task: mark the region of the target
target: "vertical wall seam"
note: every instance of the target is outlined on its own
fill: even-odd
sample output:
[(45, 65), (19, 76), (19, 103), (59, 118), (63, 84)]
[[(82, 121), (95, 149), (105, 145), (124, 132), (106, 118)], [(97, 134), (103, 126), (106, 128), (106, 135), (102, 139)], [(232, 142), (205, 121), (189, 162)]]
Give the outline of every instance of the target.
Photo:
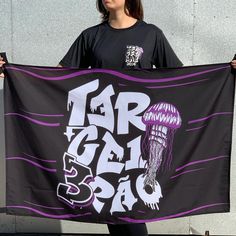
[(193, 18), (192, 25), (193, 23), (192, 32), (192, 57), (191, 59), (192, 61), (193, 66), (194, 64), (195, 48), (195, 32), (196, 16), (196, 8), (197, 0), (193, 0)]
[[(196, 8), (197, 0), (193, 0), (193, 9), (192, 18), (193, 16), (192, 25), (193, 23), (192, 28), (192, 56), (191, 60), (193, 65), (194, 65), (195, 47), (195, 31), (196, 15)], [(191, 217), (192, 216), (188, 217), (188, 231), (189, 231), (188, 233), (189, 235), (192, 234), (191, 223)]]
[[(193, 18), (192, 25), (193, 23), (192, 32), (192, 56), (191, 61), (192, 59), (192, 64), (194, 65), (195, 47), (195, 32), (196, 16), (196, 8), (197, 0), (193, 0)], [(189, 216), (188, 219), (188, 227), (189, 235), (192, 234), (191, 223), (191, 216)]]
[[(10, 3), (10, 18), (11, 30), (10, 34), (11, 32), (11, 38), (10, 36), (11, 44), (11, 61), (14, 62), (14, 53), (13, 55), (14, 51), (13, 38), (13, 0), (11, 0)], [(16, 234), (16, 216), (14, 216), (14, 231)]]
[(14, 53), (13, 38), (13, 3), (12, 1), (14, 0), (11, 0), (10, 5), (11, 10), (10, 8), (11, 15), (10, 18), (11, 30), (10, 34), (11, 32), (11, 60), (14, 61), (14, 56), (13, 52)]
[(188, 234), (191, 235), (192, 234), (191, 225), (191, 216), (189, 216), (188, 219), (188, 225), (189, 229), (188, 232), (189, 230)]

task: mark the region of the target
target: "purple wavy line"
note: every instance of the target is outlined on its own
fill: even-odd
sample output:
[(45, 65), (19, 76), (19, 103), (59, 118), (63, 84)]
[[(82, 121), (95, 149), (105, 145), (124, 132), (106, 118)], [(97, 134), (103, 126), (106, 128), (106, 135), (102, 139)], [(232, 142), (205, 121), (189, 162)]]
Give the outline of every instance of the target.
[(47, 209), (63, 210), (65, 209), (61, 207), (50, 207), (37, 204), (26, 201), (24, 201), (25, 203), (36, 206)]
[(231, 115), (234, 113), (232, 112), (216, 112), (218, 113), (214, 113), (208, 116), (194, 120), (188, 121), (188, 125), (189, 124), (200, 122), (211, 118), (212, 117), (219, 115)]
[(65, 115), (61, 114), (42, 114), (38, 113), (28, 112), (24, 110), (21, 110), (24, 112), (28, 114), (40, 116), (45, 117), (62, 117)]
[(102, 223), (107, 224), (115, 225), (116, 223), (115, 222), (107, 221), (102, 221)]
[(200, 169), (196, 169), (185, 171), (176, 175), (171, 177), (170, 179), (173, 179), (179, 176), (189, 173), (199, 171), (204, 169), (206, 168), (198, 168)]
[(198, 130), (207, 126), (208, 125), (204, 125), (202, 126), (190, 129), (186, 129), (186, 131), (193, 131)]
[(145, 214), (143, 213), (145, 213), (147, 212), (138, 210), (137, 212)]
[(22, 157), (7, 157), (6, 160), (22, 160), (27, 162), (33, 165), (49, 172), (55, 172), (58, 170), (54, 169), (48, 168), (41, 165), (37, 163)]
[(127, 222), (138, 223), (149, 222), (158, 221), (167, 220), (165, 219), (170, 219), (182, 216), (187, 215), (194, 212), (207, 208), (213, 207), (221, 205), (227, 205), (230, 203), (214, 203), (216, 204), (211, 204), (198, 207), (191, 210), (179, 213), (172, 215), (162, 217), (158, 218), (156, 218), (145, 220), (140, 220), (134, 219), (127, 217), (119, 217), (119, 219), (120, 219)]
[(226, 155), (221, 155), (223, 156), (218, 156), (202, 160), (194, 161), (186, 164), (178, 168), (177, 167), (175, 171), (178, 172), (180, 170), (184, 169), (186, 167), (197, 164), (206, 162), (213, 161), (218, 159), (230, 157)]
[(46, 217), (59, 219), (74, 218), (88, 215), (92, 215), (92, 213), (88, 212), (88, 213), (73, 215), (75, 214), (67, 214), (61, 215), (49, 214), (38, 210), (30, 207), (22, 206), (18, 205), (20, 206), (14, 205), (16, 206), (5, 206), (8, 208), (15, 208), (26, 209), (34, 212), (38, 214)]
[(63, 80), (71, 78), (78, 76), (94, 73), (105, 73), (113, 75), (119, 77), (123, 79), (143, 83), (141, 82), (148, 83), (153, 83), (155, 82), (160, 83), (164, 82), (180, 80), (208, 73), (220, 70), (227, 68), (230, 68), (230, 65), (212, 69), (200, 72), (190, 74), (181, 76), (165, 78), (161, 79), (148, 79), (138, 78), (121, 73), (113, 70), (105, 69), (91, 69), (78, 71), (70, 74), (61, 76), (53, 77), (48, 77), (40, 75), (37, 74), (26, 70), (15, 67), (11, 67), (5, 66), (8, 70), (11, 70), (20, 71), (40, 79), (47, 80)]
[(25, 155), (38, 160), (45, 162), (51, 163), (55, 163), (58, 161), (54, 160), (46, 160), (38, 158), (34, 156), (30, 155), (26, 153), (22, 153)]
[(32, 66), (27, 66), (27, 67), (35, 70), (50, 71), (67, 71), (73, 69), (71, 68), (60, 67), (56, 68), (58, 67), (53, 68), (49, 68), (45, 67), (44, 69), (44, 67), (40, 68)]
[(208, 79), (203, 79), (199, 81), (196, 81), (185, 83), (171, 85), (157, 86), (147, 86), (145, 87), (151, 89), (162, 88), (177, 87), (185, 86), (186, 85), (198, 83), (210, 80)]
[(52, 127), (56, 127), (60, 126), (60, 123), (48, 123), (36, 120), (37, 119), (33, 119), (27, 116), (17, 113), (5, 113), (5, 116), (13, 115), (14, 116), (19, 116), (28, 120), (32, 122), (40, 125)]

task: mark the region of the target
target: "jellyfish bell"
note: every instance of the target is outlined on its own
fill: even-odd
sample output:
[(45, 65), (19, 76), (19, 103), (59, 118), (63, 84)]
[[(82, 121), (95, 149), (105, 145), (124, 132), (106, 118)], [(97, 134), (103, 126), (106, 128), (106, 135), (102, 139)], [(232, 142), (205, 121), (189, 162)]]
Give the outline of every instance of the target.
[(142, 117), (142, 121), (146, 126), (146, 134), (143, 140), (142, 147), (142, 152), (148, 156), (148, 164), (147, 169), (145, 173), (146, 177), (144, 181), (144, 185), (147, 189), (147, 191), (150, 191), (150, 185), (154, 192), (155, 189), (156, 174), (160, 168), (164, 154), (164, 150), (168, 150), (168, 156), (166, 162), (167, 168), (170, 168), (171, 163), (172, 159), (172, 145), (175, 131), (181, 126), (182, 121), (179, 113), (175, 106), (171, 104), (163, 102), (160, 102), (149, 107)]
[(171, 104), (162, 102), (153, 105), (148, 108), (148, 109), (144, 114), (142, 118), (142, 122), (146, 125), (163, 125), (163, 126), (175, 129), (179, 128), (181, 125), (181, 118), (179, 113), (177, 109)]

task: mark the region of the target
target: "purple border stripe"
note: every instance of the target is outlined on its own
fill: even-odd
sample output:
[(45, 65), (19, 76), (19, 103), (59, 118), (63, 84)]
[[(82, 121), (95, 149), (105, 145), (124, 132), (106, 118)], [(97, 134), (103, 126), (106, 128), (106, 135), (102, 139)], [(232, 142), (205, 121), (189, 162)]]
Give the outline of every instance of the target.
[(30, 112), (23, 110), (22, 111), (28, 114), (40, 116), (45, 117), (62, 117), (65, 115), (61, 114), (43, 114)]
[(202, 160), (194, 161), (186, 164), (178, 168), (176, 168), (176, 172), (178, 172), (180, 170), (184, 169), (186, 167), (197, 164), (202, 163), (203, 163), (216, 160), (224, 158), (228, 158), (230, 156), (226, 155), (221, 155), (223, 156), (218, 156)]
[(88, 215), (92, 215), (92, 213), (88, 212), (88, 213), (73, 215), (75, 214), (67, 214), (61, 215), (49, 214), (38, 210), (30, 207), (24, 206), (20, 206), (14, 205), (16, 206), (6, 206), (6, 208), (13, 208), (28, 209), (26, 210), (32, 211), (38, 214), (46, 217), (59, 219), (74, 218)]
[(49, 172), (55, 172), (58, 170), (54, 169), (48, 168), (41, 165), (37, 163), (22, 157), (7, 157), (6, 160), (20, 160), (25, 161), (33, 165), (34, 166), (35, 166)]
[(177, 217), (184, 216), (197, 211), (208, 208), (223, 205), (227, 205), (230, 203), (214, 203), (216, 204), (211, 204), (198, 207), (191, 210), (175, 214), (158, 218), (156, 218), (145, 220), (140, 220), (134, 219), (127, 217), (119, 217), (119, 219), (120, 219), (127, 222), (134, 223), (140, 223), (147, 222), (160, 221), (168, 219), (177, 218)]
[(208, 125), (204, 125), (202, 126), (190, 129), (186, 129), (186, 131), (193, 131), (198, 130), (207, 126)]
[(194, 120), (188, 121), (188, 125), (189, 124), (200, 122), (211, 118), (212, 117), (219, 115), (233, 115), (233, 112), (216, 112), (218, 113), (214, 113), (206, 117), (201, 118)]
[(230, 68), (230, 64), (226, 66), (220, 67), (200, 72), (193, 73), (191, 74), (174, 77), (165, 78), (159, 79), (148, 79), (138, 78), (121, 73), (113, 70), (105, 69), (90, 69), (78, 71), (70, 74), (61, 76), (53, 77), (42, 76), (32, 72), (12, 66), (6, 66), (4, 67), (8, 70), (13, 70), (23, 72), (34, 77), (45, 80), (63, 80), (72, 78), (78, 76), (94, 73), (105, 73), (113, 75), (121, 78), (127, 80), (143, 83), (155, 83), (155, 82), (159, 83), (173, 81), (180, 80), (193, 77), (204, 74), (228, 68)]
[(203, 79), (199, 81), (196, 81), (185, 83), (171, 85), (157, 86), (146, 86), (146, 88), (152, 89), (163, 88), (178, 87), (179, 87), (192, 84), (203, 82), (210, 80), (208, 79)]
[(24, 115), (17, 113), (6, 113), (5, 116), (11, 116), (9, 115), (18, 116), (24, 118), (34, 123), (44, 126), (52, 127), (56, 127), (60, 126), (60, 123), (48, 123), (36, 120), (37, 119), (33, 119)]
[(24, 201), (25, 203), (35, 206), (47, 209), (63, 210), (65, 209), (61, 207), (52, 207), (40, 205), (26, 201)]
[(189, 173), (199, 171), (204, 169), (206, 168), (198, 168), (200, 169), (196, 169), (185, 171), (176, 175), (171, 177), (170, 179), (173, 179), (179, 176)]
[(51, 163), (55, 163), (58, 161), (54, 160), (49, 160), (41, 159), (36, 157), (23, 152), (23, 154), (34, 159), (35, 159), (45, 162)]

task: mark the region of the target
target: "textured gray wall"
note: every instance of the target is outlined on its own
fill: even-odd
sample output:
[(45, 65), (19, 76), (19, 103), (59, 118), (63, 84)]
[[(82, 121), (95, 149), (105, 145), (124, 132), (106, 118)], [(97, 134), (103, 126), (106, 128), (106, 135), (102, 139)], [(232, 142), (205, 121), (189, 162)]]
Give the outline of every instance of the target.
[[(82, 30), (98, 23), (100, 19), (95, 7), (95, 0), (66, 0), (62, 1), (54, 0), (0, 0), (0, 51), (6, 51), (11, 62), (20, 64), (43, 65), (57, 65), (71, 44)], [(144, 0), (145, 21), (155, 24), (163, 30), (177, 54), (185, 65), (207, 64), (230, 61), (236, 51), (236, 29), (235, 24), (236, 0)], [(181, 218), (148, 224), (149, 232), (154, 234), (187, 234), (191, 233), (200, 234), (209, 229), (211, 234), (226, 235), (236, 235), (236, 148), (235, 118), (234, 120), (232, 160), (231, 183), (231, 212), (224, 214), (214, 214)], [(65, 221), (48, 220), (37, 218), (16, 216), (8, 216), (0, 213), (0, 233), (27, 232), (37, 232), (100, 233), (107, 232), (106, 226)], [(0, 80), (0, 203), (0, 207), (4, 205), (5, 191), (4, 135), (3, 110), (3, 84)]]

